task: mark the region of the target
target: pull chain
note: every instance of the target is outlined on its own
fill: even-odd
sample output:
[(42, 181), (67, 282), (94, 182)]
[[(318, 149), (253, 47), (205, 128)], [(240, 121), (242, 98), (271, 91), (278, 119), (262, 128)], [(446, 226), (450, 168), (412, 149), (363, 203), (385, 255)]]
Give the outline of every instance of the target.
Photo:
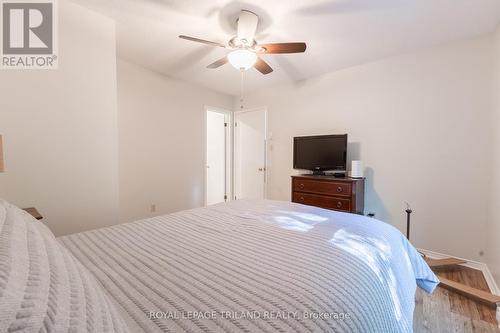
[(240, 109), (243, 110), (244, 108), (244, 103), (243, 105), (244, 100), (243, 96), (244, 84), (244, 71), (242, 68), (240, 71)]

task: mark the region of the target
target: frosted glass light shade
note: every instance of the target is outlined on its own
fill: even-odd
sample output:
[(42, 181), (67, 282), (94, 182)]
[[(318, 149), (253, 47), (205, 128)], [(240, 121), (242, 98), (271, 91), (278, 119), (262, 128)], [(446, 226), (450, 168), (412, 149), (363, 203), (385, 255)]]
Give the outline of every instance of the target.
[(240, 50), (235, 50), (229, 53), (227, 57), (230, 64), (234, 67), (239, 70), (246, 70), (250, 68), (254, 65), (257, 60), (257, 53), (244, 49), (238, 49)]

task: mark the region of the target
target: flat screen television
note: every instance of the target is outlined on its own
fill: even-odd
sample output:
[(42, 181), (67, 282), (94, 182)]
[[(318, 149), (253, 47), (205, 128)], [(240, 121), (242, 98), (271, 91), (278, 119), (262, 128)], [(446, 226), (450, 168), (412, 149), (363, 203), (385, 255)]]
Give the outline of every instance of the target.
[(293, 169), (311, 170), (315, 174), (323, 175), (326, 170), (345, 172), (347, 168), (347, 133), (340, 135), (333, 135), (311, 136), (294, 137), (293, 164)]

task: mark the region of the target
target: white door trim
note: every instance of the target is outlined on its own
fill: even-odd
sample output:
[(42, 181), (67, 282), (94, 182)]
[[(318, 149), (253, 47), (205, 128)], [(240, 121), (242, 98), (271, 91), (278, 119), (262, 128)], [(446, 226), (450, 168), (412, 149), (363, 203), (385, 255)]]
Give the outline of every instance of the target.
[(206, 105), (204, 107), (203, 140), (204, 153), (203, 174), (204, 207), (207, 205), (207, 168), (206, 170), (207, 162), (207, 112), (210, 111), (224, 114), (226, 117), (226, 123), (228, 124), (226, 128), (226, 189), (227, 201), (231, 200), (233, 196), (233, 147), (233, 111), (228, 110), (223, 108)]

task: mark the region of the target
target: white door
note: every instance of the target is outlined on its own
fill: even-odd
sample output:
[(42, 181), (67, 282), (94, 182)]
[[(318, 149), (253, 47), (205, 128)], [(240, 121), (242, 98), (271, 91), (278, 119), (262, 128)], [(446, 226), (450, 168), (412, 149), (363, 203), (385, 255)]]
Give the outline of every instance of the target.
[(226, 114), (212, 111), (207, 111), (206, 120), (206, 190), (206, 204), (209, 205), (225, 201), (226, 195), (226, 129), (225, 125), (226, 119)]
[(257, 110), (245, 111), (235, 113), (234, 142), (234, 191), (236, 199), (248, 198), (265, 199), (266, 165), (266, 109), (259, 109)]

